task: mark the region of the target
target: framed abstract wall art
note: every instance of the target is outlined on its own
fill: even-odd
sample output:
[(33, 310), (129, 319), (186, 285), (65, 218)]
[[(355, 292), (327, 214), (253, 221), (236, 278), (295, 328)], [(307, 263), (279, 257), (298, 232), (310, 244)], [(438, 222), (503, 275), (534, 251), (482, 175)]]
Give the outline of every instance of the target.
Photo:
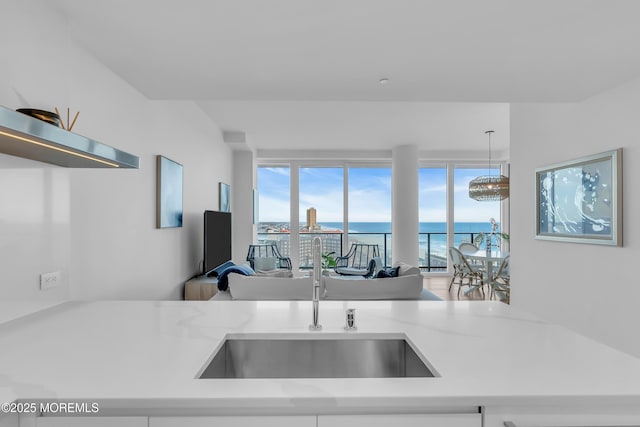
[(230, 185), (219, 181), (219, 211), (224, 212), (230, 212)]
[(163, 156), (157, 155), (157, 198), (156, 221), (156, 227), (161, 228), (182, 227), (183, 213), (183, 166)]
[(622, 246), (622, 149), (614, 150), (536, 169), (536, 239), (607, 245)]

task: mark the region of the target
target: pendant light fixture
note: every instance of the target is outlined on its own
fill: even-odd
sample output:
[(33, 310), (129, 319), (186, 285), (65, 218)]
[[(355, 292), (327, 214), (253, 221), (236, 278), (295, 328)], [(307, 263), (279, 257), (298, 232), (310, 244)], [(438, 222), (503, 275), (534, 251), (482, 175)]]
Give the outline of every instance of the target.
[(478, 201), (499, 201), (509, 197), (509, 178), (502, 175), (492, 176), (491, 171), (492, 166), (491, 161), (491, 134), (495, 131), (489, 130), (484, 133), (488, 134), (489, 142), (489, 175), (485, 176), (480, 176), (469, 182), (469, 197)]

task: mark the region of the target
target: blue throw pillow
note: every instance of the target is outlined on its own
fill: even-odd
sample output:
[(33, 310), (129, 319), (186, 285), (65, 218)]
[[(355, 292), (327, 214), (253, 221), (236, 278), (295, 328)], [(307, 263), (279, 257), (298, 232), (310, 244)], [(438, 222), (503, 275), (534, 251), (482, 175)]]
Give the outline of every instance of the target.
[(236, 265), (234, 264), (223, 269), (218, 275), (218, 289), (221, 291), (226, 291), (228, 288), (228, 274), (233, 273), (244, 274), (242, 275), (250, 276), (255, 274), (254, 270), (250, 267), (246, 265)]

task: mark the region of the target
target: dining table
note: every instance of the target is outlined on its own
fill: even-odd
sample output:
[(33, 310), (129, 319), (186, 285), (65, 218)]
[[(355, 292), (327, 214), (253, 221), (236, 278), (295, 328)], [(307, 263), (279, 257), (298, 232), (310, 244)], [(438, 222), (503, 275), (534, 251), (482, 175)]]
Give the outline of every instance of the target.
[(462, 255), (469, 260), (482, 262), (486, 266), (485, 273), (484, 282), (490, 285), (493, 277), (493, 273), (494, 265), (499, 265), (509, 253), (508, 251), (503, 251), (498, 248), (492, 248), (490, 252), (486, 251), (486, 249), (480, 249), (473, 251), (465, 251), (461, 250)]

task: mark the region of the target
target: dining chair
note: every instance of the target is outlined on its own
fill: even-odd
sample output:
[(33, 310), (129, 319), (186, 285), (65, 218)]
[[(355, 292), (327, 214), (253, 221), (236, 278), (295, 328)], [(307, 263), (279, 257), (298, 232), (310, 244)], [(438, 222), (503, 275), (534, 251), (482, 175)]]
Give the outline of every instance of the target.
[(476, 252), (479, 250), (478, 246), (477, 246), (472, 243), (466, 242), (462, 242), (458, 247), (459, 250), (463, 253), (469, 253)]
[[(458, 249), (464, 254), (462, 255), (469, 253), (474, 253), (478, 251), (479, 247), (472, 243), (466, 242), (462, 242), (458, 247)], [(482, 267), (483, 265), (482, 261), (476, 260), (469, 260), (468, 258), (468, 261), (472, 267)]]
[(510, 257), (508, 254), (501, 263), (499, 268), (492, 278), (489, 284), (490, 288), (490, 299), (493, 299), (494, 296), (498, 299), (507, 303), (508, 305), (510, 302), (510, 278), (509, 267)]
[(477, 289), (482, 293), (483, 299), (485, 298), (484, 288), (484, 270), (479, 266), (471, 265), (459, 249), (452, 246), (449, 250), (450, 255), (454, 269), (453, 275), (449, 285), (449, 292), (450, 292), (453, 284), (458, 278), (458, 290), (457, 294), (458, 300), (462, 286), (469, 286), (467, 293)]

